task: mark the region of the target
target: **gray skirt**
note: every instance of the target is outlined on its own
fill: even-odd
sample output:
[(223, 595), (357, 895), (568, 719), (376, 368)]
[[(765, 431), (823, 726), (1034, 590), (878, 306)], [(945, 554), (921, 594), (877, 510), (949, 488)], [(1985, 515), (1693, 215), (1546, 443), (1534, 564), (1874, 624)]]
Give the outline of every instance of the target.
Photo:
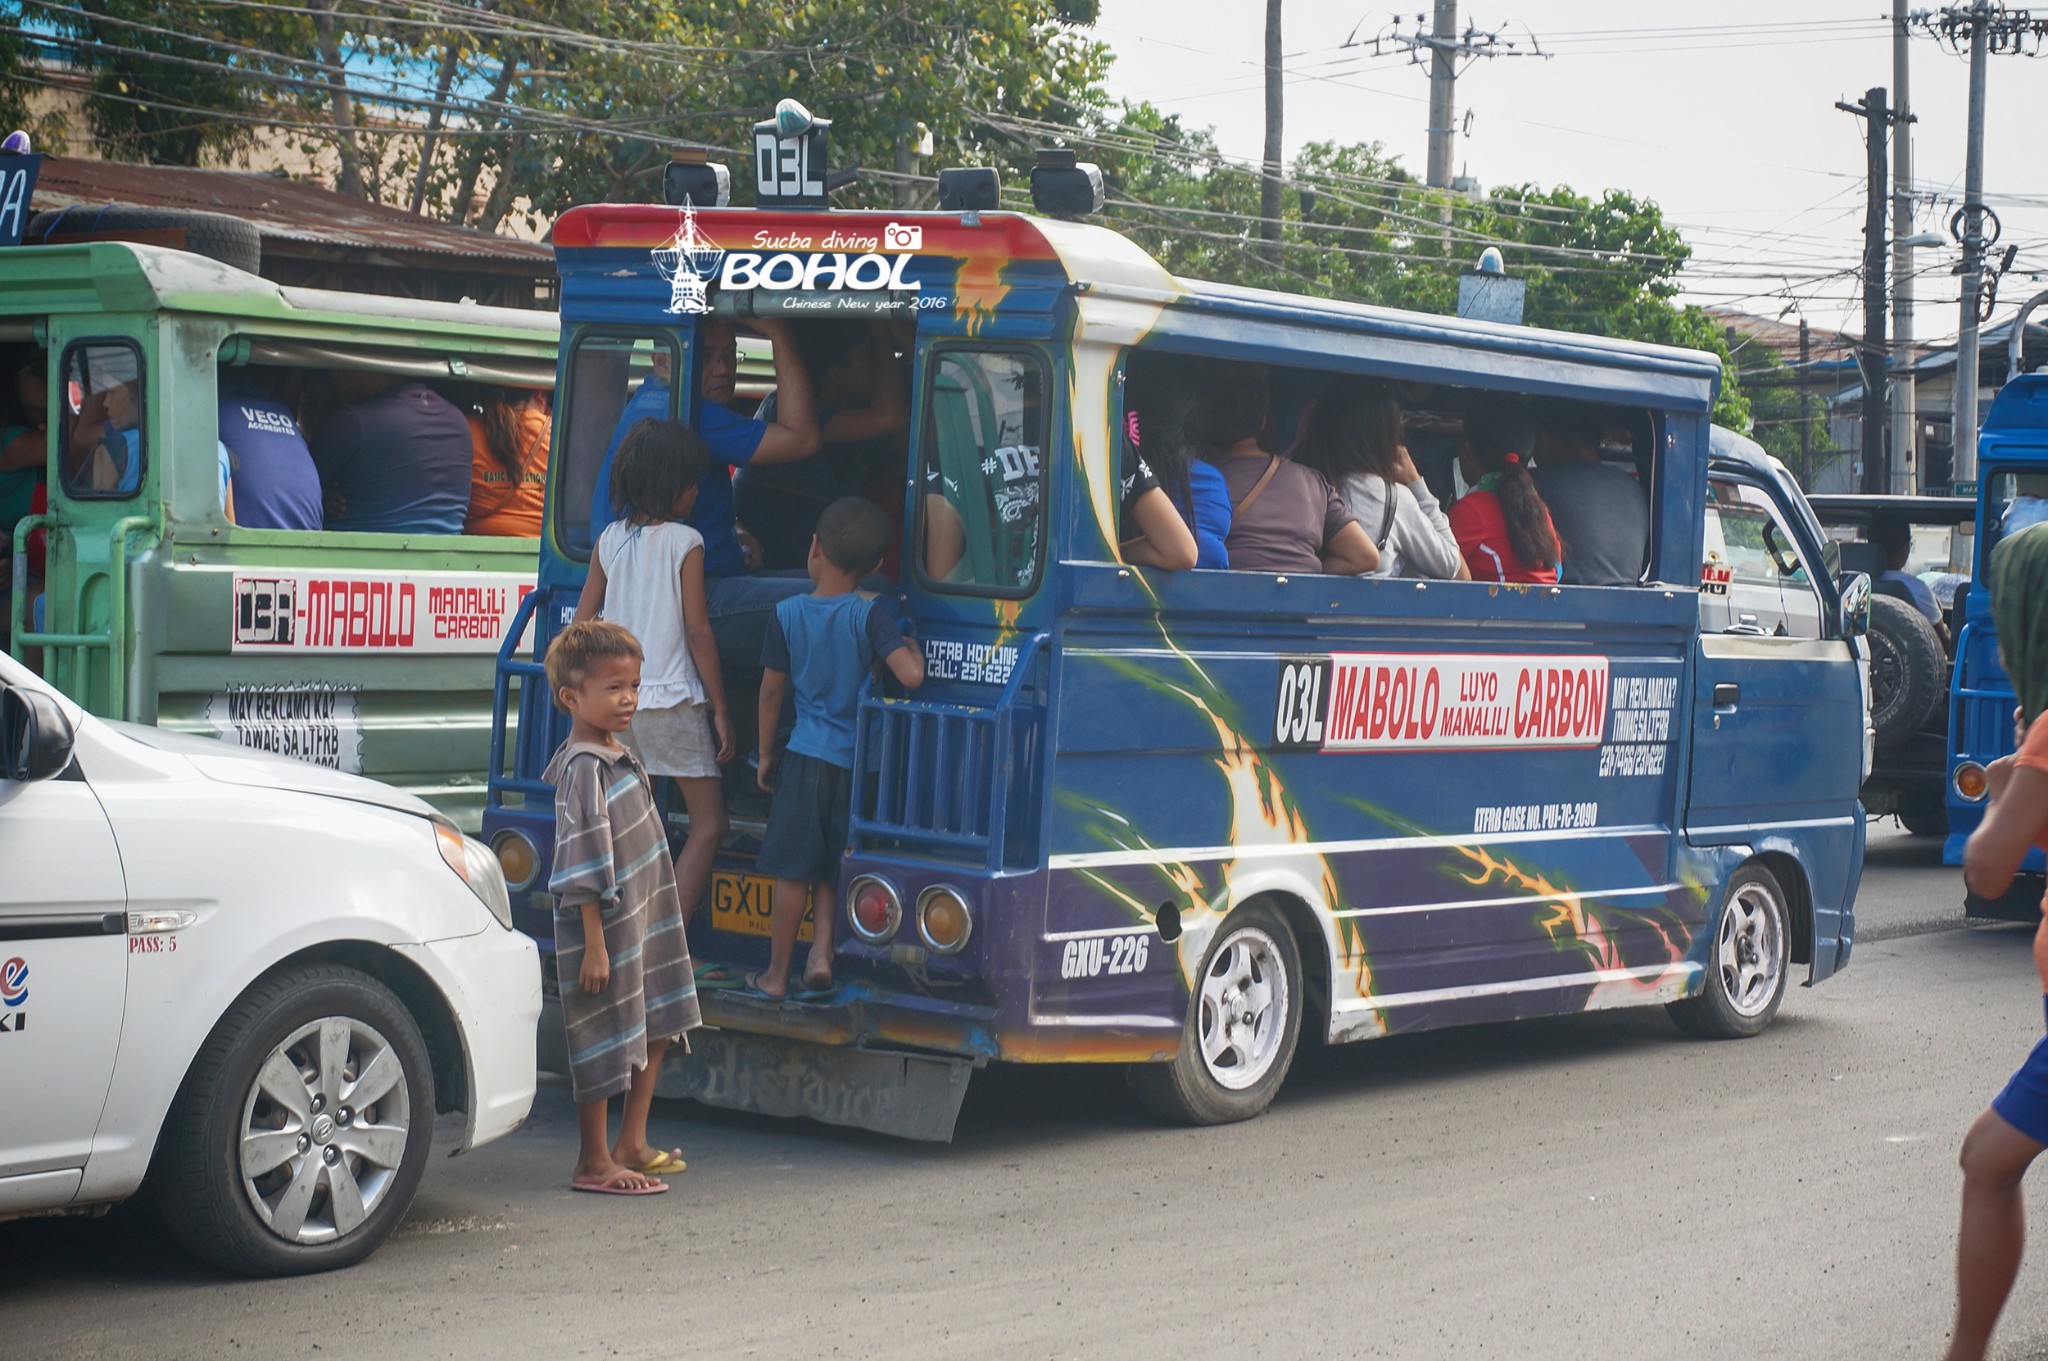
[(637, 711), (622, 741), (632, 749), (650, 775), (686, 778), (717, 777), (716, 745), (707, 704), (683, 704)]

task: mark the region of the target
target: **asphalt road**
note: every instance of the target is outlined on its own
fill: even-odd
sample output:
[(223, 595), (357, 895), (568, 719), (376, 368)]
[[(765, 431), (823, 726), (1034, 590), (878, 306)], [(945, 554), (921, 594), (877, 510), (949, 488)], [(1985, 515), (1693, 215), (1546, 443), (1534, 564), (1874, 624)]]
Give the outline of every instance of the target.
[[(1749, 1043), (1690, 1042), (1653, 1009), (1455, 1031), (1308, 1053), (1269, 1114), (1245, 1125), (1196, 1131), (1155, 1126), (1106, 1071), (995, 1071), (976, 1078), (955, 1144), (943, 1148), (665, 1103), (656, 1110), (659, 1142), (684, 1145), (693, 1166), (664, 1198), (623, 1202), (567, 1193), (574, 1111), (564, 1087), (545, 1087), (529, 1127), (499, 1145), (433, 1167), (401, 1235), (354, 1271), (282, 1283), (224, 1280), (190, 1264), (144, 1214), (0, 1225), (0, 1358), (445, 1357), (1355, 1357), (1934, 1357), (1947, 1333), (1959, 1136), (2042, 1027), (2025, 931), (1961, 926), (1955, 871), (1940, 869), (1934, 845), (1879, 831), (1874, 835), (1853, 968), (1821, 989), (1793, 989), (1773, 1030)], [(2006, 1356), (2048, 1356), (2048, 1271), (2026, 1269), (2001, 1335)]]

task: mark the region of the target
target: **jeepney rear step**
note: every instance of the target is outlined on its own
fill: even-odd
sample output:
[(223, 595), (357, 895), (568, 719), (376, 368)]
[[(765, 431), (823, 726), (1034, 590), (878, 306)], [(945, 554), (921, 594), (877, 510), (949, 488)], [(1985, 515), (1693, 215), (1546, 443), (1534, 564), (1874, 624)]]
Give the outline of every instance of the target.
[(950, 1142), (976, 1061), (952, 1056), (878, 1050), (706, 1027), (690, 1034), (691, 1054), (672, 1051), (655, 1089), (659, 1097), (692, 1099), (711, 1106), (783, 1117), (806, 1116), (819, 1121), (921, 1141)]

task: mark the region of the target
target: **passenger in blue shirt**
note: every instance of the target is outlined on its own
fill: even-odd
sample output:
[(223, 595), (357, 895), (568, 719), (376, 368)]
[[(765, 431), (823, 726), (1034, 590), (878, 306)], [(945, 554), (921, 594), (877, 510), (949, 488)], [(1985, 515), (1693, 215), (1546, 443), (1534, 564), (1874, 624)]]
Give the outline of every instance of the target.
[[(1201, 457), (1191, 435), (1195, 392), (1184, 372), (1146, 370), (1134, 373), (1127, 386), (1124, 464), (1120, 481), (1120, 534), (1122, 558), (1137, 564), (1177, 569), (1189, 567), (1224, 570), (1230, 566), (1225, 542), (1233, 520), (1229, 491), (1221, 471)], [(1186, 529), (1178, 531), (1163, 512), (1174, 511)], [(1183, 532), (1192, 535), (1192, 552), (1181, 541)]]
[[(878, 660), (907, 688), (921, 685), (926, 670), (921, 652), (904, 639), (885, 604), (860, 593), (860, 584), (879, 565), (893, 533), (891, 523), (879, 506), (850, 496), (825, 508), (809, 549), (807, 571), (813, 590), (777, 603), (760, 655), (763, 671), (758, 714), (763, 740), (758, 781), (774, 797), (755, 867), (776, 880), (771, 906), (769, 967), (747, 981), (752, 990), (779, 1000), (787, 994), (795, 940), (809, 898), (816, 935), (801, 978), (805, 992), (815, 994), (832, 987), (833, 932), (840, 863), (847, 841), (859, 691)], [(771, 739), (787, 690), (794, 692), (796, 723), (779, 761)]]
[[(734, 469), (797, 461), (813, 456), (821, 446), (811, 381), (786, 322), (765, 320), (752, 323), (772, 344), (778, 402), (774, 421), (741, 418), (724, 405), (736, 394), (737, 338), (729, 321), (705, 321), (699, 337), (704, 348), (699, 397), (692, 422), (710, 453), (712, 464), (698, 484), (697, 502), (685, 521), (703, 537), (708, 611), (724, 669), (731, 675), (746, 675), (759, 655), (769, 612), (777, 601), (803, 593), (809, 583), (800, 576), (749, 576), (736, 520), (732, 479)], [(627, 403), (598, 471), (590, 511), (591, 544), (615, 516), (610, 493), (612, 459), (628, 428), (649, 416), (666, 416), (670, 406), (667, 352), (657, 350), (656, 368)]]
[(337, 385), (347, 402), (328, 419), (310, 444), (311, 457), (319, 471), (325, 494), (324, 526), (327, 530), (461, 535), (466, 524), (474, 452), (467, 419), (452, 403), (420, 382), (390, 383), (387, 375), (347, 370), (337, 375)]
[(222, 379), (218, 403), (219, 438), (230, 458), (235, 523), (248, 528), (320, 531), (324, 520), (320, 474), (303, 434), (289, 406), (267, 392), (246, 372), (228, 371)]

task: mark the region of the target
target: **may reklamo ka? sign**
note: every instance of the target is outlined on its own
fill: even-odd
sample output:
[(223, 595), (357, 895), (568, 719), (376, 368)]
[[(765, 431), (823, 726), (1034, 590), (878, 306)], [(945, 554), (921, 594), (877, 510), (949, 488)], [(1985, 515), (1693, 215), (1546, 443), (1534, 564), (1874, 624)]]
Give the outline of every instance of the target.
[(346, 653), (460, 654), (496, 652), (532, 582), (504, 574), (269, 571), (234, 574), (231, 651), (283, 654)]

